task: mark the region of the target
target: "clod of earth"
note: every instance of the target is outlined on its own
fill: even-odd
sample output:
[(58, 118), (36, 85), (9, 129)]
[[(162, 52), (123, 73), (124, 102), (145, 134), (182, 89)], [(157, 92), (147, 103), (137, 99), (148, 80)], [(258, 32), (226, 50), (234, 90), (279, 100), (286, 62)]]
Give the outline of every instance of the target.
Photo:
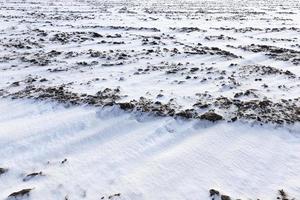
[(231, 197), (230, 196), (221, 194), (220, 192), (214, 189), (210, 189), (209, 192), (211, 199), (212, 200), (220, 200), (218, 199), (225, 200), (231, 200)]
[(297, 200), (294, 198), (289, 197), (287, 193), (282, 189), (280, 190), (278, 190), (278, 195), (277, 199), (280, 200)]
[(30, 193), (33, 189), (34, 188), (29, 188), (27, 189), (23, 189), (19, 191), (11, 193), (8, 197), (8, 199), (17, 198), (23, 197), (27, 197), (31, 194)]
[(37, 173), (32, 173), (25, 176), (23, 179), (24, 182), (28, 181), (37, 176), (43, 176), (43, 173), (41, 172), (35, 172)]
[(221, 200), (231, 200), (231, 198), (229, 196), (225, 195), (221, 195)]
[(66, 157), (62, 162), (61, 160), (61, 164), (63, 164), (67, 162), (67, 161)]
[(207, 112), (203, 114), (200, 116), (200, 119), (202, 119), (214, 122), (216, 121), (223, 120), (223, 117), (221, 115), (217, 114), (214, 112)]
[(134, 109), (135, 105), (134, 107), (134, 104), (130, 103), (118, 103), (118, 105), (119, 105), (121, 109), (126, 110), (130, 110)]
[(112, 197), (117, 197), (121, 196), (121, 193), (117, 193), (112, 195), (111, 195), (107, 198), (110, 199), (114, 198)]
[(209, 192), (211, 197), (215, 195), (220, 195), (220, 192), (214, 189), (210, 189)]
[(0, 166), (0, 175), (1, 175), (7, 172), (9, 170), (6, 168), (1, 168)]

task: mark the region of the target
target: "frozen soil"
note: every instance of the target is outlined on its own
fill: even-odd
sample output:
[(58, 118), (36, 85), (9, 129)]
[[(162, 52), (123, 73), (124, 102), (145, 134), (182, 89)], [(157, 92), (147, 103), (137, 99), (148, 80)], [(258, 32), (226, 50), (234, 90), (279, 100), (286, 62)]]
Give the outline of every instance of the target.
[(10, 1), (0, 1), (0, 199), (11, 200), (54, 200), (93, 199), (161, 200), (177, 199), (226, 200), (232, 199), (291, 200), (300, 198), (300, 143), (299, 139), (300, 105), (300, 2), (289, 0), (232, 0), (213, 0), (207, 1), (185, 0), (149, 0), (88, 0), (34, 0)]
[[(121, 108), (151, 112), (159, 115), (176, 116), (191, 118), (208, 119), (204, 116), (220, 116), (212, 119), (231, 121), (239, 120), (263, 123), (290, 124), (300, 121), (300, 74), (299, 61), (300, 57), (299, 36), (299, 1), (217, 1), (156, 1), (49, 1), (25, 1), (18, 2), (12, 1), (1, 2), (0, 29), (0, 96), (19, 98), (58, 99), (65, 102), (95, 104), (99, 106), (119, 104)], [(105, 91), (119, 91), (112, 97), (108, 95), (97, 97)], [(59, 91), (59, 97), (55, 91)]]

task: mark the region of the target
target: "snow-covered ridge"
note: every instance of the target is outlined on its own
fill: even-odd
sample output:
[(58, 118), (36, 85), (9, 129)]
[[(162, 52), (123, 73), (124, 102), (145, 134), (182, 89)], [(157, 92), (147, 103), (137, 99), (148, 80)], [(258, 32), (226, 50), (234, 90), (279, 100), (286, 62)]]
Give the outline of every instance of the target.
[[(20, 100), (0, 100), (0, 166), (9, 170), (0, 176), (0, 199), (4, 199), (11, 193), (27, 188), (34, 188), (30, 193), (31, 199), (80, 199), (107, 199), (111, 195), (116, 195), (110, 199), (126, 199), (130, 200), (155, 199), (209, 199), (209, 190), (213, 188), (234, 198), (249, 199), (247, 198), (276, 199), (277, 190), (284, 189), (290, 196), (299, 197), (300, 193), (300, 153), (300, 146), (299, 127), (279, 128), (272, 126), (252, 126), (240, 123), (211, 123), (195, 120), (181, 120), (168, 117), (152, 117), (145, 114), (127, 113), (116, 107), (109, 107), (102, 109), (91, 107), (73, 106), (66, 108), (59, 104)], [(40, 172), (37, 176), (26, 178), (26, 175)]]

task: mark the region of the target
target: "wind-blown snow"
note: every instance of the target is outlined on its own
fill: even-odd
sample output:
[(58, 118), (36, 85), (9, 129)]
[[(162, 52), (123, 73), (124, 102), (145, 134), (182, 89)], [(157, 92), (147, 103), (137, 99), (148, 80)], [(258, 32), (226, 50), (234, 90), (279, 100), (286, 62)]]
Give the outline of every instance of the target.
[[(29, 0), (15, 1), (0, 1), (0, 200), (6, 199), (11, 193), (31, 188), (29, 200), (75, 200), (79, 199), (96, 200), (105, 199), (122, 200), (209, 200), (209, 189), (215, 189), (235, 199), (276, 199), (279, 188), (300, 200), (300, 20), (300, 2), (291, 0), (208, 0), (63, 0)], [(216, 124), (198, 119), (221, 120)]]
[[(115, 107), (100, 109), (88, 107), (72, 107), (66, 108), (62, 105), (21, 100), (0, 100), (0, 165), (9, 169), (7, 173), (0, 176), (0, 199), (4, 199), (11, 193), (26, 188), (33, 188), (30, 198), (48, 200), (68, 198), (72, 200), (79, 199), (99, 199), (103, 196), (107, 197), (120, 192), (121, 196), (112, 199), (144, 200), (163, 199), (181, 200), (186, 199), (209, 199), (208, 189), (215, 188), (233, 197), (245, 199), (252, 198), (275, 199), (276, 191), (283, 188), (292, 196), (300, 196), (300, 143), (299, 130), (296, 125), (289, 130), (285, 128), (277, 128), (270, 126), (252, 126), (248, 124), (236, 123), (211, 123), (195, 120), (186, 121), (167, 117), (162, 118), (136, 113), (126, 113)], [(22, 181), (26, 174), (41, 171), (44, 176), (36, 177), (26, 182)], [(60, 163), (66, 158), (66, 163)]]

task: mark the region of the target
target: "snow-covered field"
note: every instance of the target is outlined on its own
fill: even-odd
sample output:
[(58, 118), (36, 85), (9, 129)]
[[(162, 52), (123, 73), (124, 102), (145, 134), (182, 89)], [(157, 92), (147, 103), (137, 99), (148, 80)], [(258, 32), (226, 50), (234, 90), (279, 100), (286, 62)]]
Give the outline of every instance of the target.
[[(4, 199), (11, 193), (26, 188), (34, 188), (31, 195), (32, 199), (64, 199), (66, 195), (68, 199), (100, 199), (104, 196), (106, 200), (111, 195), (120, 193), (120, 196), (112, 199), (172, 199), (176, 200), (189, 199), (209, 199), (209, 189), (216, 189), (235, 198), (251, 199), (276, 199), (277, 189), (283, 189), (291, 195), (300, 196), (300, 132), (295, 130), (290, 132), (283, 128), (274, 128), (267, 126), (253, 126), (236, 122), (229, 125), (225, 122), (216, 124), (197, 120), (185, 121), (167, 117), (150, 117), (144, 114), (125, 113), (116, 107), (103, 109), (97, 109), (89, 107), (79, 107), (65, 108), (61, 105), (50, 103), (38, 103), (30, 101), (19, 100), (11, 101), (3, 99), (0, 103), (0, 148), (1, 165), (9, 168), (8, 173), (0, 177), (0, 199)], [(39, 175), (23, 182), (25, 176), (35, 172), (43, 172)], [(68, 160), (62, 164), (64, 159)]]
[(299, 121), (299, 103), (300, 84), (299, 9), (300, 5), (299, 1), (247, 1), (149, 1), (36, 1), (6, 1), (1, 4), (0, 57), (1, 63), (0, 86), (4, 95), (20, 96), (11, 94), (19, 91), (26, 96), (36, 96), (40, 89), (61, 87), (65, 91), (69, 91), (79, 95), (102, 95), (100, 104), (115, 102), (125, 102), (144, 111), (158, 112), (162, 115), (173, 115), (179, 113), (186, 116), (196, 118), (208, 111), (216, 112), (228, 120), (244, 119), (279, 123)]
[(15, 1), (0, 1), (0, 199), (5, 199), (14, 192), (34, 188), (11, 195), (34, 200), (49, 199), (152, 199), (174, 200), (179, 199), (219, 199), (221, 195), (211, 195), (217, 190), (224, 195), (244, 199), (290, 199), (277, 191), (282, 189), (296, 199), (300, 198), (300, 43), (300, 2), (289, 0), (208, 0), (131, 0), (29, 0)]

